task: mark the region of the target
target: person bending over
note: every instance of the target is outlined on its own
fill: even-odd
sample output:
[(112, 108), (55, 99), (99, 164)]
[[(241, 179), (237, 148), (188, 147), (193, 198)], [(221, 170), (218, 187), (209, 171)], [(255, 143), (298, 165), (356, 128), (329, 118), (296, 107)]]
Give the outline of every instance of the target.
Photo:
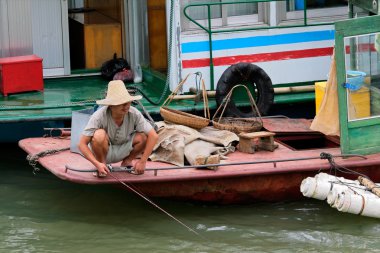
[[(131, 96), (121, 80), (109, 81), (106, 98), (95, 102), (104, 106), (100, 108), (91, 116), (87, 125), (82, 133), (78, 146), (79, 149), (86, 159), (90, 161), (97, 169), (98, 176), (105, 177), (109, 171), (106, 164), (113, 163), (122, 161), (121, 166), (133, 166), (134, 170), (137, 174), (143, 174), (145, 169), (147, 160), (151, 153), (158, 139), (158, 135), (150, 124), (137, 109), (131, 106), (131, 102), (142, 98), (140, 95), (136, 96)], [(132, 165), (132, 160), (142, 153), (141, 158)]]

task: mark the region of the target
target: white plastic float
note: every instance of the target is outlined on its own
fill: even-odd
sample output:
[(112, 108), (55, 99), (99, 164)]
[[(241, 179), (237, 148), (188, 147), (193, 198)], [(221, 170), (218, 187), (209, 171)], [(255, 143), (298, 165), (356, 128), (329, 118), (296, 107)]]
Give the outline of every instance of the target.
[[(350, 180), (340, 177), (338, 177), (324, 173), (320, 173), (313, 177), (309, 177), (303, 180), (300, 187), (300, 190), (305, 197), (313, 198), (321, 200), (327, 200), (327, 203), (332, 207), (342, 212), (351, 213), (376, 218), (380, 218), (380, 198), (367, 189), (365, 186), (361, 185), (359, 181), (355, 180)], [(380, 186), (380, 183), (375, 185)]]
[(313, 177), (308, 177), (302, 181), (300, 188), (301, 191), (304, 196), (321, 200), (325, 200), (330, 192), (335, 188), (336, 189), (342, 188), (347, 188), (347, 185), (351, 185), (354, 187), (360, 187), (364, 189), (366, 188), (357, 181), (354, 181), (346, 179), (342, 177), (338, 177), (324, 173), (320, 173)]

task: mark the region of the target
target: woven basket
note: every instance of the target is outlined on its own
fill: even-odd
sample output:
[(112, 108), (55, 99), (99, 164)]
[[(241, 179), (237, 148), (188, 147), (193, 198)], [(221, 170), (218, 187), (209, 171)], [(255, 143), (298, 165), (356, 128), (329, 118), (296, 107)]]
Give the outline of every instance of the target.
[(257, 119), (245, 118), (237, 118), (225, 117), (220, 119), (218, 118), (214, 119), (213, 122), (213, 126), (218, 129), (225, 130), (227, 130), (235, 133), (238, 134), (242, 132), (255, 132), (261, 130), (262, 126), (263, 126), (262, 122), (255, 120)]
[(205, 127), (209, 125), (210, 120), (199, 116), (180, 111), (168, 108), (169, 107), (161, 107), (160, 109), (160, 113), (164, 121), (171, 123), (183, 125), (191, 127), (196, 129), (200, 129)]
[[(237, 85), (232, 88), (218, 108), (214, 115), (212, 119), (213, 126), (218, 129), (231, 131), (237, 134), (244, 132), (253, 132), (261, 130), (263, 124), (260, 113), (252, 96), (250, 92), (246, 86), (242, 85)], [(251, 105), (252, 111), (256, 113), (254, 114), (259, 116), (256, 117), (248, 118), (243, 118), (223, 117), (226, 107), (230, 100), (232, 95), (233, 91), (236, 87), (243, 87), (246, 89)], [(220, 110), (221, 111), (220, 115), (221, 116), (217, 116)], [(221, 112), (222, 107), (223, 109)]]
[(181, 81), (171, 95), (167, 98), (163, 104), (160, 109), (160, 113), (165, 122), (183, 125), (191, 127), (196, 129), (200, 129), (205, 127), (209, 125), (210, 121), (210, 115), (208, 105), (207, 92), (205, 88), (204, 80), (202, 78), (202, 88), (204, 104), (204, 111), (205, 117), (203, 117), (184, 112), (177, 110), (168, 108), (168, 106), (174, 97), (182, 86), (186, 81), (190, 74)]

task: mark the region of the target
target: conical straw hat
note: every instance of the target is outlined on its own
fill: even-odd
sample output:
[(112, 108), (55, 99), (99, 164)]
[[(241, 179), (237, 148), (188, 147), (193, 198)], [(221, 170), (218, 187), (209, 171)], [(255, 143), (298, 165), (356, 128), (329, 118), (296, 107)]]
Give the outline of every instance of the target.
[(133, 96), (131, 96), (125, 86), (124, 82), (120, 80), (114, 80), (109, 82), (108, 87), (106, 98), (101, 100), (96, 101), (97, 104), (102, 105), (119, 105), (130, 102), (135, 100), (139, 100), (143, 97), (141, 95)]

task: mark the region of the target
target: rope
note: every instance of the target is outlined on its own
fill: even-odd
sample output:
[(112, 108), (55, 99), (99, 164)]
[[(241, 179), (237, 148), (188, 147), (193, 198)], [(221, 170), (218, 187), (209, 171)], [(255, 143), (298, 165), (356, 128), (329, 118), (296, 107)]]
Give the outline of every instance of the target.
[[(321, 159), (325, 159), (329, 162), (330, 166), (330, 174), (333, 175), (337, 178), (338, 182), (330, 182), (337, 184), (344, 185), (346, 186), (356, 194), (360, 194), (354, 189), (358, 189), (363, 190), (363, 189), (354, 185), (352, 185), (346, 182), (344, 182), (337, 177), (337, 172), (340, 172), (346, 174), (354, 175), (358, 175), (368, 179), (370, 179), (368, 176), (356, 171), (347, 168), (336, 163), (334, 159), (334, 156), (328, 153), (322, 152), (320, 155)], [(374, 194), (371, 190), (368, 189), (364, 190)], [(357, 155), (358, 156), (366, 159), (365, 156)]]
[(47, 105), (37, 106), (39, 105), (32, 106), (34, 105), (28, 106), (12, 106), (0, 105), (0, 111), (19, 110), (35, 110), (50, 109), (54, 109), (70, 107), (88, 106), (93, 105), (96, 103), (96, 100), (82, 100), (84, 101), (69, 102), (58, 104)]
[[(367, 178), (369, 177), (361, 173), (351, 170), (336, 163), (334, 159), (334, 156), (328, 153), (322, 152), (320, 155), (321, 159), (327, 159), (330, 164), (330, 172), (331, 174), (334, 170), (334, 175), (336, 176), (338, 172), (355, 175), (359, 175)], [(367, 159), (366, 158), (365, 156), (358, 155), (354, 155), (356, 156)], [(345, 155), (342, 155), (342, 157), (345, 157)]]
[(69, 147), (65, 147), (67, 148), (55, 149), (49, 149), (38, 153), (33, 155), (27, 155), (26, 160), (27, 158), (28, 164), (32, 166), (34, 176), (36, 173), (37, 172), (41, 170), (37, 167), (37, 165), (38, 159), (45, 156), (61, 152), (62, 151), (68, 150), (71, 148)]
[(129, 185), (122, 181), (112, 173), (109, 173), (109, 175), (133, 192), (135, 193), (142, 198), (155, 207), (180, 224), (186, 228), (190, 231), (197, 235), (197, 236), (202, 237), (201, 235), (178, 219), (168, 212), (159, 206), (141, 192), (130, 185)]

